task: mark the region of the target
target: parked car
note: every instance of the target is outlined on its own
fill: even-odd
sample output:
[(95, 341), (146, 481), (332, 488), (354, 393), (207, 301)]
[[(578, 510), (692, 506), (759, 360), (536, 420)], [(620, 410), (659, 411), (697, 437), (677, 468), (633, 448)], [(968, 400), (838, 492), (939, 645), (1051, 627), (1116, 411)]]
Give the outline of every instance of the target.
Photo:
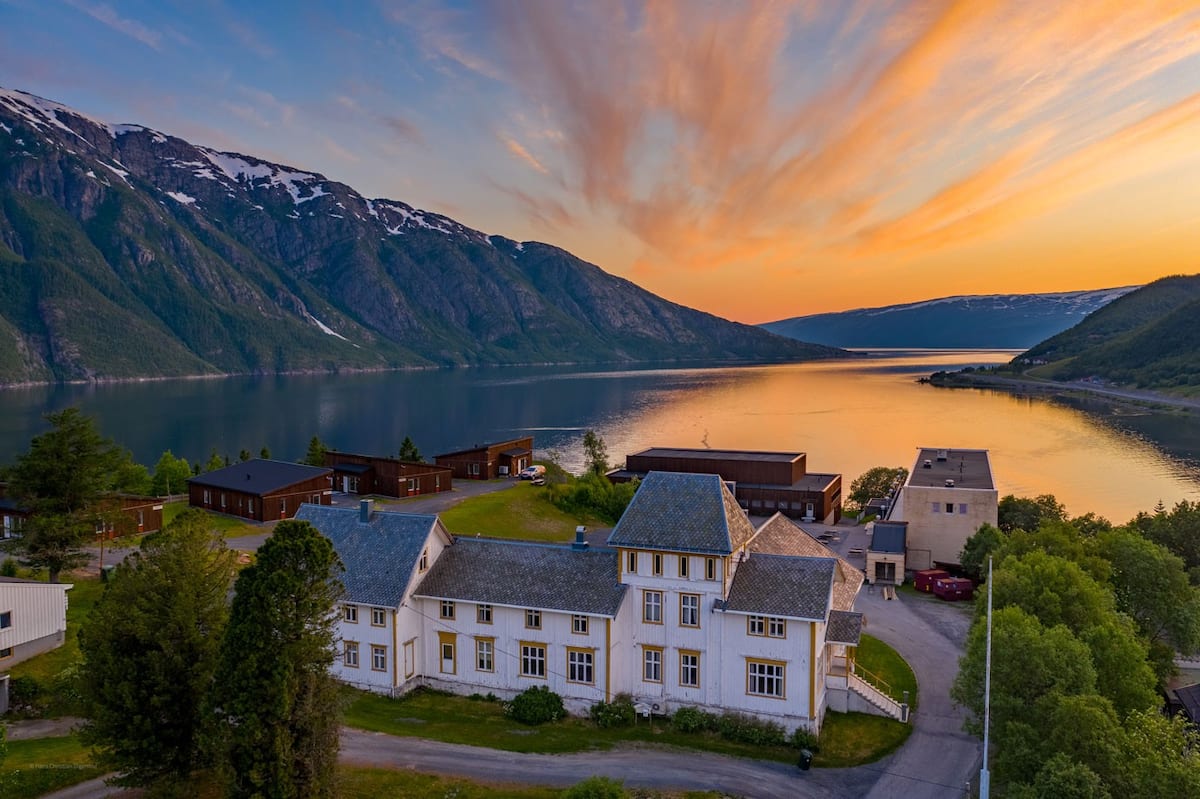
[(530, 480), (537, 478), (543, 478), (547, 469), (542, 465), (532, 465), (522, 470), (519, 474), (519, 478)]

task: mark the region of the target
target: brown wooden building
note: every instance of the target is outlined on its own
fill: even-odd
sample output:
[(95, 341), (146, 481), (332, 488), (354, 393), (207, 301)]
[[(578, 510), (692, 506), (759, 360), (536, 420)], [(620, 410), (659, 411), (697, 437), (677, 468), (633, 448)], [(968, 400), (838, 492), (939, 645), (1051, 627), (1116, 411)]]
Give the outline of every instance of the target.
[[(120, 493), (115, 493), (105, 497), (88, 509), (96, 514), (96, 535), (109, 539), (134, 534), (156, 532), (163, 527), (163, 501), (159, 498)], [(6, 493), (7, 487), (0, 483), (0, 538), (9, 538), (19, 536), (25, 521), (33, 515), (33, 511), (20, 505)]]
[(835, 524), (841, 518), (841, 474), (807, 473), (805, 453), (668, 448), (652, 448), (627, 456), (625, 468), (608, 472), (609, 479), (615, 483), (643, 477), (651, 471), (716, 474), (729, 483), (740, 505), (753, 515), (771, 515), (777, 511), (791, 517)]
[(483, 480), (506, 476), (515, 476), (522, 470), (532, 464), (533, 436), (487, 444), (478, 445), (473, 448), (435, 456), (436, 464), (451, 469), (454, 478)]
[(303, 503), (330, 505), (332, 500), (332, 469), (273, 460), (255, 459), (209, 472), (188, 480), (189, 505), (258, 521), (270, 521), (291, 518)]
[(380, 457), (332, 451), (326, 451), (325, 456), (325, 465), (333, 470), (333, 487), (335, 491), (357, 494), (373, 494), (396, 497), (408, 497), (448, 491), (452, 489), (452, 470), (448, 467), (387, 457)]

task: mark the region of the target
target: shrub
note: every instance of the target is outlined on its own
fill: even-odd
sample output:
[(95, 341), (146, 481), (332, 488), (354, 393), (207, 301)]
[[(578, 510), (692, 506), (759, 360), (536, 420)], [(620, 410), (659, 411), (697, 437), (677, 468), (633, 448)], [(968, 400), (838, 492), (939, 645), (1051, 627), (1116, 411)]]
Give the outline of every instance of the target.
[(621, 782), (607, 777), (595, 776), (586, 779), (567, 790), (562, 795), (563, 799), (625, 799), (628, 795)]
[(34, 714), (40, 710), (39, 698), (42, 694), (42, 687), (37, 679), (31, 676), (20, 676), (12, 678), (9, 682), (9, 692), (10, 712), (16, 715), (27, 715)]
[(807, 749), (814, 753), (819, 752), (818, 736), (807, 730), (799, 726), (792, 734), (789, 740), (791, 745), (797, 749)]
[(724, 739), (760, 746), (782, 746), (789, 742), (782, 726), (773, 722), (760, 720), (744, 714), (728, 712), (720, 716), (717, 723), (717, 730)]
[(506, 707), (507, 714), (521, 723), (535, 725), (560, 719), (566, 715), (561, 697), (544, 686), (534, 686), (517, 695)]
[(593, 722), (602, 728), (612, 728), (630, 726), (636, 719), (636, 712), (631, 697), (626, 694), (618, 694), (611, 703), (597, 702), (590, 708), (590, 716)]
[(672, 724), (679, 732), (690, 733), (716, 729), (719, 716), (691, 707), (685, 707), (678, 710), (672, 718)]
[(0, 566), (0, 576), (7, 577), (18, 577), (18, 563), (13, 557), (7, 557)]

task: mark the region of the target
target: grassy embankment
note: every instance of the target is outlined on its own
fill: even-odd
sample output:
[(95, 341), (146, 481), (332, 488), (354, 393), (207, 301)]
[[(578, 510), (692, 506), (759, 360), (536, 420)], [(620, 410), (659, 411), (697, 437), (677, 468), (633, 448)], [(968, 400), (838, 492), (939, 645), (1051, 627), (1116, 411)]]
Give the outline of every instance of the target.
[(443, 523), (450, 532), (461, 535), (476, 535), (550, 542), (564, 542), (573, 540), (576, 525), (602, 526), (603, 522), (591, 516), (578, 516), (566, 513), (548, 501), (545, 488), (534, 486), (529, 481), (520, 481), (512, 487), (465, 499), (453, 507), (439, 514)]

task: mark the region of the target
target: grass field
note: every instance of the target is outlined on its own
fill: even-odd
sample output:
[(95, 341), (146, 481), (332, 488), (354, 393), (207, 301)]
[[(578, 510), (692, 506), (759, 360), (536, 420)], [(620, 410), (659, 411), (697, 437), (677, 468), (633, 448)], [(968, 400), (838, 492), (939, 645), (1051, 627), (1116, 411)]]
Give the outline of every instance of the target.
[[(500, 783), (483, 783), (406, 771), (396, 771), (374, 768), (340, 767), (338, 777), (338, 796), (342, 799), (374, 799), (381, 796), (394, 796), (409, 799), (485, 799), (554, 799), (562, 795), (564, 791), (553, 788), (516, 785)], [(719, 799), (721, 795), (715, 792), (664, 793), (640, 791), (636, 795), (645, 799)]]
[(62, 737), (7, 742), (8, 754), (0, 768), (0, 795), (6, 799), (30, 799), (98, 776), (103, 772), (91, 764), (89, 754), (75, 735)]
[[(236, 517), (213, 513), (199, 508), (199, 512), (203, 513), (209, 518), (210, 528), (225, 538), (236, 537), (255, 534), (264, 532), (264, 528), (247, 523), (243, 520)], [(183, 512), (189, 509), (187, 502), (175, 502), (164, 505), (163, 522), (164, 526), (168, 525)]]
[(908, 665), (895, 650), (874, 637), (863, 634), (857, 650), (855, 660), (858, 666), (866, 669), (884, 680), (890, 687), (892, 697), (898, 701), (903, 701), (903, 691), (909, 691), (909, 707), (914, 710), (918, 707), (918, 685), (914, 674)]
[(450, 532), (463, 535), (481, 534), (487, 536), (551, 542), (565, 542), (573, 540), (576, 525), (603, 526), (602, 521), (589, 517), (581, 518), (562, 512), (545, 498), (545, 490), (526, 481), (519, 481), (512, 487), (469, 498), (439, 515), (443, 523)]
[(820, 738), (820, 752), (814, 757), (813, 765), (821, 767), (848, 767), (872, 762), (894, 751), (906, 741), (912, 731), (912, 724), (904, 724), (889, 718), (859, 713), (843, 713), (828, 712), (825, 717)]

